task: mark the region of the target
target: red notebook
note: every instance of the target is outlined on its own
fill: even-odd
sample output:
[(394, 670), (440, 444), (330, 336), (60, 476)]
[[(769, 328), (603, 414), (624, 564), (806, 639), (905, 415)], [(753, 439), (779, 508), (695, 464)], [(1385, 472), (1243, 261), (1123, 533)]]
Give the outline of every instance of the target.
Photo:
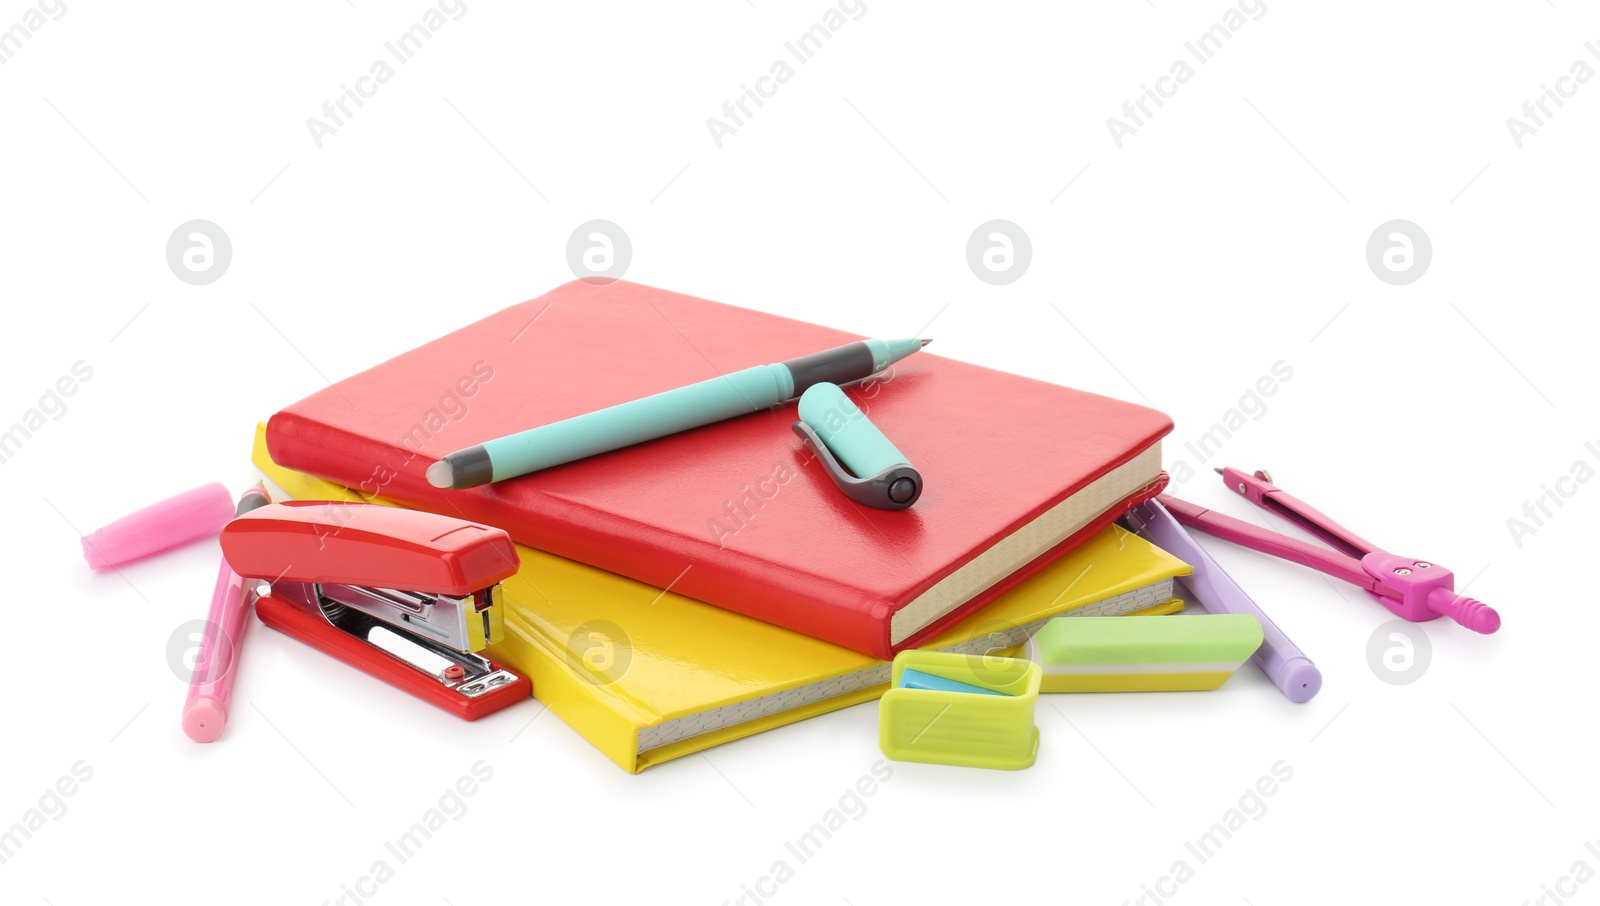
[[(1148, 408), (919, 352), (847, 392), (924, 476), (923, 496), (908, 511), (881, 511), (857, 506), (838, 490), (793, 432), (794, 403), (468, 491), (434, 489), (423, 477), (428, 465), (455, 449), (747, 367), (793, 358), (861, 339), (841, 331), (621, 281), (602, 287), (577, 280), (401, 355), (286, 408), (270, 419), (266, 443), (276, 463), (412, 506), (505, 528), (517, 541), (880, 658), (931, 638), (1162, 489), (1160, 438), (1172, 429), (1169, 417)], [(607, 614), (605, 601), (593, 602), (597, 618)]]

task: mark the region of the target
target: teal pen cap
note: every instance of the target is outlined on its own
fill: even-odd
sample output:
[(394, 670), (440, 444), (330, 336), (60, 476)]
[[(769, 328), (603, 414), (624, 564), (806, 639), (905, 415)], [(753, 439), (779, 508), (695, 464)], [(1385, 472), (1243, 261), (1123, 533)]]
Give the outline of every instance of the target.
[(923, 482), (920, 475), (907, 458), (836, 384), (823, 382), (813, 385), (801, 395), (798, 406), (799, 421), (792, 428), (814, 452), (831, 479), (851, 500), (879, 509), (897, 510), (909, 508), (921, 495)]

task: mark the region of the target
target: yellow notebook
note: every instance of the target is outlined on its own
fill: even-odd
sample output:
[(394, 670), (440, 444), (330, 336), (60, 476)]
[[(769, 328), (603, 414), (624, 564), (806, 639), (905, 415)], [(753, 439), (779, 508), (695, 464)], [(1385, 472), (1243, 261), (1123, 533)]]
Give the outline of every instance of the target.
[[(876, 698), (887, 689), (890, 663), (519, 544), (522, 570), (504, 583), (506, 639), (485, 653), (531, 677), (535, 697), (624, 769), (632, 772), (781, 725)], [(1011, 654), (1045, 621), (1063, 613), (1106, 615), (1173, 612), (1183, 604), (1173, 599), (1173, 578), (1189, 574), (1189, 565), (1114, 525), (923, 647), (965, 653)], [(274, 464), (266, 452), (263, 424), (257, 431), (252, 461), (289, 496), (300, 499), (365, 500), (349, 489)]]

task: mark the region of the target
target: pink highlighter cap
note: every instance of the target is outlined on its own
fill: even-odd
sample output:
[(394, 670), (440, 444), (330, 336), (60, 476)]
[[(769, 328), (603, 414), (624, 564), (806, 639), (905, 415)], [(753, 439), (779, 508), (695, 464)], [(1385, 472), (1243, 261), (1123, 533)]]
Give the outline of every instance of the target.
[(212, 483), (182, 493), (128, 515), (82, 538), (83, 553), (90, 567), (97, 570), (122, 564), (208, 536), (217, 534), (234, 515), (235, 504), (228, 490), (220, 483)]

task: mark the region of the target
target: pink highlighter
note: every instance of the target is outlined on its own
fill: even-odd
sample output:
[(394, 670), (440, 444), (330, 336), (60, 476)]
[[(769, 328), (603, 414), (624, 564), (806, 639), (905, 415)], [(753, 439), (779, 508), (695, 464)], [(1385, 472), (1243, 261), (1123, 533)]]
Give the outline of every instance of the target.
[(149, 506), (113, 522), (81, 538), (83, 555), (91, 568), (97, 570), (113, 567), (216, 534), (232, 517), (234, 502), (224, 485), (213, 483), (195, 488)]
[[(250, 590), (245, 589), (245, 580), (232, 571), (224, 558), (220, 568), (183, 711), (182, 725), (186, 735), (198, 742), (212, 742), (220, 736), (225, 726), (236, 669), (250, 604), (255, 599), (254, 582)], [(235, 517), (272, 502), (265, 490), (258, 486), (243, 492), (234, 511)]]

